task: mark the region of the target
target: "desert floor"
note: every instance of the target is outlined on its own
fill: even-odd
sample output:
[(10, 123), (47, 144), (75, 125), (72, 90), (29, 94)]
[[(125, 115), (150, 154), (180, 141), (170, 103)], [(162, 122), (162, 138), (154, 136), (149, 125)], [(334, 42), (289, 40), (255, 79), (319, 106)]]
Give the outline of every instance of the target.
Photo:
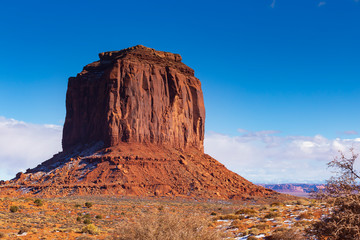
[[(167, 226), (172, 220), (176, 224), (190, 218), (191, 224), (196, 224), (197, 220), (211, 232), (219, 232), (222, 239), (243, 239), (254, 238), (261, 239), (274, 233), (290, 228), (303, 229), (320, 217), (328, 212), (328, 208), (323, 204), (314, 200), (304, 199), (258, 203), (252, 202), (200, 201), (181, 200), (125, 198), (106, 196), (101, 197), (95, 196), (49, 198), (39, 199), (22, 197), (18, 198), (0, 197), (0, 238), (7, 239), (121, 239), (121, 234), (139, 231), (151, 231), (151, 227), (158, 231), (164, 231), (160, 229), (173, 226)], [(161, 227), (157, 226), (161, 219), (165, 221)]]

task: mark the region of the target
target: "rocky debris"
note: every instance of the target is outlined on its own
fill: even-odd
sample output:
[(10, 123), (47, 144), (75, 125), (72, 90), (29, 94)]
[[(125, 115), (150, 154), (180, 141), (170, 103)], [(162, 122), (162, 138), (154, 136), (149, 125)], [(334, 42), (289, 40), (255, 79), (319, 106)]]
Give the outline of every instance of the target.
[(55, 196), (100, 194), (169, 197), (177, 197), (203, 199), (221, 199), (250, 200), (254, 197), (266, 197), (280, 195), (274, 191), (255, 185), (227, 169), (220, 163), (203, 152), (205, 111), (200, 81), (194, 77), (194, 71), (181, 62), (180, 55), (158, 51), (142, 46), (136, 46), (125, 50), (100, 53), (100, 60), (87, 65), (76, 77), (69, 79), (66, 101), (66, 118), (63, 133), (63, 151), (35, 168), (19, 174), (12, 180), (2, 183), (0, 190), (1, 194), (35, 194), (45, 196)]
[(141, 196), (145, 197), (158, 196), (204, 199), (219, 199), (250, 200), (254, 197), (265, 196), (273, 196), (278, 193), (255, 185), (238, 175), (230, 171), (223, 165), (208, 155), (201, 153), (197, 148), (192, 148), (185, 152), (172, 148), (152, 144), (128, 143), (121, 143), (114, 147), (103, 149), (88, 156), (70, 158), (57, 166), (46, 162), (36, 168), (24, 173), (19, 174), (16, 179), (11, 181), (11, 194), (15, 195), (14, 190), (20, 189), (22, 193), (35, 193), (44, 196), (55, 196), (101, 194), (136, 196)]

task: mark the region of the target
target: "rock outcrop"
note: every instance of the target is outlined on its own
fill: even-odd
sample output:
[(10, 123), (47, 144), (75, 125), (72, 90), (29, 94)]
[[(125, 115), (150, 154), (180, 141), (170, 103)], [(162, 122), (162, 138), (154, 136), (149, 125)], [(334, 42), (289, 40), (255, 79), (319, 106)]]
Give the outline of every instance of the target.
[(194, 75), (194, 71), (181, 62), (180, 55), (158, 51), (142, 46), (136, 46), (125, 50), (101, 53), (100, 60), (87, 65), (77, 76), (69, 79), (66, 101), (67, 113), (63, 133), (63, 152), (44, 162), (35, 168), (19, 174), (12, 180), (3, 182), (0, 187), (0, 193), (18, 194), (22, 193), (49, 196), (59, 196), (79, 194), (101, 194), (147, 196), (160, 196), (205, 199), (247, 199), (257, 197), (271, 197), (280, 195), (271, 190), (255, 185), (227, 169), (220, 163), (203, 152), (205, 113), (201, 83)]
[(136, 46), (120, 51), (107, 52), (99, 54), (100, 60), (85, 66), (82, 72), (75, 77), (69, 79), (66, 103), (67, 113), (63, 133), (63, 150), (67, 151), (79, 145), (101, 143), (106, 147), (116, 146), (121, 142), (134, 142), (164, 144), (174, 147), (183, 149), (191, 146), (203, 151), (205, 111), (200, 81), (194, 77), (194, 71), (181, 62), (181, 55), (163, 52), (141, 46)]

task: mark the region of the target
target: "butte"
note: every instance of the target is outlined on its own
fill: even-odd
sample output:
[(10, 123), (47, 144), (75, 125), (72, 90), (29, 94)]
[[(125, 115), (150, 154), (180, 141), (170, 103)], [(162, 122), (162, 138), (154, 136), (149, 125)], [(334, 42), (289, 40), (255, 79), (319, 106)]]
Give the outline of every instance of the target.
[(221, 163), (204, 153), (204, 137), (205, 109), (200, 81), (194, 75), (194, 71), (183, 63), (180, 55), (156, 50), (139, 45), (124, 50), (99, 53), (100, 60), (86, 65), (77, 76), (69, 78), (66, 99), (66, 117), (63, 130), (62, 151), (33, 169), (29, 169), (24, 173), (18, 173), (14, 179), (0, 183), (0, 192), (10, 194), (34, 194), (42, 196), (99, 195), (176, 197), (202, 199), (232, 199), (237, 200), (276, 196), (276, 192), (253, 184), (237, 174), (229, 170)]

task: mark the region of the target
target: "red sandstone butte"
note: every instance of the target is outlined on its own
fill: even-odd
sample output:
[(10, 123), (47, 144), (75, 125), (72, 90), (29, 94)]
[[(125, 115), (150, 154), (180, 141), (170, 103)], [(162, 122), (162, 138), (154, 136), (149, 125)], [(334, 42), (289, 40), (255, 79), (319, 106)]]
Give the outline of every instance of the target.
[(89, 64), (75, 77), (69, 78), (66, 100), (66, 117), (63, 132), (63, 151), (34, 168), (18, 174), (13, 180), (3, 182), (0, 189), (1, 193), (16, 194), (22, 193), (46, 196), (56, 196), (98, 194), (137, 196), (159, 196), (207, 199), (247, 199), (253, 197), (268, 197), (280, 195), (276, 192), (253, 184), (235, 173), (230, 171), (223, 165), (208, 155), (204, 154), (204, 136), (205, 110), (200, 81), (194, 75), (194, 71), (183, 63), (180, 55), (159, 51), (139, 45), (124, 50), (99, 53), (100, 60)]
[(181, 55), (163, 52), (141, 46), (136, 46), (120, 51), (107, 52), (99, 54), (100, 60), (85, 66), (82, 72), (75, 77), (69, 79), (66, 103), (67, 111), (63, 134), (63, 149), (66, 151), (78, 145), (91, 144), (102, 142), (105, 147), (115, 146), (122, 142), (155, 143), (183, 149), (191, 146), (203, 151), (205, 111), (200, 81), (194, 75), (194, 71), (181, 62)]

